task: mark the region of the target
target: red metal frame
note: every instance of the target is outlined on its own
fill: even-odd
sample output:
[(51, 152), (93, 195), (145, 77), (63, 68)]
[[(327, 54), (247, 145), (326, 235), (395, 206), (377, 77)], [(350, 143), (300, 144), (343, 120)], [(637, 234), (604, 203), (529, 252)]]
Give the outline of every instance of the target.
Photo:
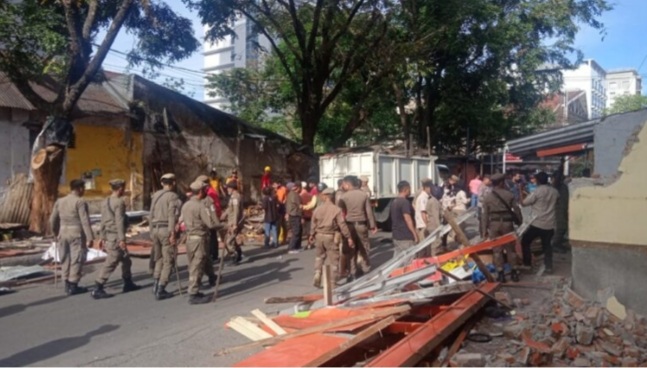
[[(446, 309), (437, 315), (371, 361), (367, 366), (372, 367), (397, 367), (414, 366), (423, 359), (468, 321), (489, 299), (473, 289)], [(499, 283), (486, 283), (480, 289), (489, 294), (498, 288)]]
[(587, 144), (576, 144), (554, 148), (549, 149), (537, 150), (537, 157), (544, 157), (560, 155), (582, 151), (587, 148)]

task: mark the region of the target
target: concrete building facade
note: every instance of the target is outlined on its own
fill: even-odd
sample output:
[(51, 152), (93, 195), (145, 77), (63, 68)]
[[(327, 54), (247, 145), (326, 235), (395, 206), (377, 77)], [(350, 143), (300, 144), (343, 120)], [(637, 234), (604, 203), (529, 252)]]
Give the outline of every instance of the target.
[(619, 69), (617, 70), (608, 71), (606, 77), (607, 102), (606, 107), (611, 108), (617, 97), (625, 95), (637, 95), (641, 94), (642, 88), (642, 78), (635, 69)]
[(598, 118), (602, 116), (604, 111), (607, 106), (606, 77), (606, 71), (598, 63), (593, 60), (585, 60), (577, 69), (571, 70), (562, 70), (563, 86), (563, 91), (567, 91), (579, 90), (584, 91), (586, 95), (587, 109), (588, 120)]
[[(244, 68), (259, 67), (262, 63), (264, 55), (271, 50), (271, 45), (268, 39), (253, 28), (253, 23), (241, 17), (234, 24), (234, 36), (227, 36), (223, 39), (214, 43), (205, 41), (203, 45), (204, 66), (203, 70), (208, 74), (218, 74), (236, 68)], [(213, 95), (214, 91), (205, 87), (204, 94), (204, 102), (209, 105), (218, 109), (227, 110), (228, 102), (223, 96)]]

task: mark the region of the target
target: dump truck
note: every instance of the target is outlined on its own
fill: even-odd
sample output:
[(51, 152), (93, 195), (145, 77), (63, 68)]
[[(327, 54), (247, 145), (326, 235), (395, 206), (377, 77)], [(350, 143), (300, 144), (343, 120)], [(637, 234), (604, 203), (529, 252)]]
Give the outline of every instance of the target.
[(436, 156), (408, 156), (372, 151), (327, 154), (320, 157), (319, 164), (320, 182), (324, 183), (329, 187), (337, 189), (337, 181), (348, 175), (364, 176), (368, 177), (368, 184), (371, 191), (371, 201), (374, 208), (376, 219), (381, 228), (390, 230), (390, 203), (397, 197), (397, 184), (404, 179), (412, 185), (412, 192), (417, 191), (423, 179), (430, 178), (436, 185), (441, 185), (448, 172), (447, 166), (441, 165), (435, 165)]

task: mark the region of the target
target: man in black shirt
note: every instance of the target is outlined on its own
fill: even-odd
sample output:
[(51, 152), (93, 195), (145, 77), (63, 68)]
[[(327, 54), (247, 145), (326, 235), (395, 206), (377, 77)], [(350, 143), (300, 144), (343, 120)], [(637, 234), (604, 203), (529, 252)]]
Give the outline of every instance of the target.
[(418, 236), (415, 229), (414, 220), (414, 212), (411, 204), (408, 198), (411, 192), (410, 184), (406, 181), (402, 181), (397, 185), (398, 193), (398, 197), (392, 202), (390, 215), (392, 223), (392, 232), (393, 242), (395, 247), (394, 256), (398, 256), (402, 252), (412, 247), (419, 242)]

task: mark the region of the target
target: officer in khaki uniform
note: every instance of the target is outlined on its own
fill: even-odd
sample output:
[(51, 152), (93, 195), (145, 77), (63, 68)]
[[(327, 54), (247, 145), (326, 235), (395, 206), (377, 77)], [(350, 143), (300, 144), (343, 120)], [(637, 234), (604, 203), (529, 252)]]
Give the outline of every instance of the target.
[(370, 271), (370, 260), (369, 256), (370, 250), (369, 229), (376, 233), (376, 225), (373, 212), (368, 195), (359, 189), (360, 185), (358, 177), (352, 176), (348, 176), (344, 178), (344, 185), (347, 191), (342, 196), (340, 200), (340, 207), (345, 211), (346, 215), (345, 219), (350, 231), (355, 246), (350, 250), (350, 270), (349, 281), (360, 275), (357, 268), (358, 264), (362, 272), (366, 273)]
[(87, 249), (92, 243), (94, 238), (90, 223), (87, 203), (82, 198), (85, 191), (85, 182), (77, 179), (70, 182), (70, 194), (56, 201), (50, 219), (50, 226), (58, 240), (57, 248), (67, 295), (74, 295), (87, 292), (87, 288), (79, 287), (78, 284), (81, 278), (82, 267), (86, 257)]
[[(482, 232), (486, 237), (491, 239), (496, 238), (514, 231), (514, 217), (517, 213), (521, 217), (521, 211), (519, 206), (515, 199), (514, 194), (505, 187), (505, 174), (496, 174), (491, 177), (493, 185), (492, 191), (483, 199)], [(515, 243), (510, 243), (493, 249), (494, 257), (494, 263), (497, 269), (499, 282), (506, 282), (504, 271), (503, 251), (505, 250), (508, 261), (512, 268), (512, 280), (516, 282), (519, 281), (518, 258), (515, 247)], [(512, 209), (516, 213), (511, 213), (509, 209)]]
[(114, 179), (109, 182), (112, 190), (112, 195), (103, 202), (101, 209), (101, 237), (107, 257), (102, 269), (100, 275), (96, 281), (96, 288), (92, 293), (93, 299), (101, 299), (113, 296), (104, 291), (104, 285), (118, 265), (121, 263), (122, 277), (124, 283), (122, 290), (124, 293), (140, 289), (140, 287), (132, 282), (131, 267), (132, 263), (127, 250), (126, 241), (126, 233), (127, 225), (126, 208), (123, 196), (125, 189), (125, 181), (121, 179)]
[(152, 255), (154, 262), (153, 279), (154, 277), (153, 291), (157, 300), (161, 300), (169, 298), (173, 295), (168, 293), (165, 289), (175, 262), (176, 240), (175, 230), (178, 223), (180, 200), (175, 190), (176, 183), (174, 174), (169, 173), (162, 176), (161, 181), (163, 188), (155, 193), (152, 198), (150, 213), (150, 225), (151, 229), (150, 234), (153, 241), (153, 250)]
[(335, 241), (335, 235), (338, 231), (347, 239), (351, 248), (354, 246), (349, 229), (344, 220), (341, 209), (334, 204), (332, 200), (334, 193), (333, 188), (326, 188), (320, 195), (321, 205), (315, 209), (312, 219), (312, 225), (309, 238), (310, 243), (314, 243), (316, 253), (315, 264), (314, 287), (321, 287), (322, 268), (324, 263), (332, 265), (335, 282), (339, 281), (340, 277), (339, 271), (340, 253), (339, 245)]
[[(207, 237), (208, 240), (205, 246), (205, 250), (204, 251), (206, 256), (204, 264), (204, 274), (206, 274), (209, 280), (209, 285), (213, 287), (216, 283), (217, 277), (214, 271), (213, 264), (211, 260), (211, 254), (210, 241), (212, 241), (211, 237), (217, 237), (217, 232), (211, 231)], [(219, 223), (217, 218), (215, 204), (213, 200), (210, 196), (206, 195), (202, 200), (203, 205), (210, 211), (213, 212), (214, 218), (216, 218), (218, 225)], [(196, 178), (195, 182), (205, 183), (206, 185), (210, 185), (209, 181), (209, 177), (205, 175), (201, 175)], [(217, 243), (215, 246), (217, 247)]]
[(206, 192), (207, 184), (200, 181), (195, 181), (190, 186), (193, 196), (183, 206), (181, 212), (181, 216), (186, 227), (187, 238), (186, 242), (189, 276), (189, 285), (188, 289), (189, 297), (189, 304), (202, 304), (210, 301), (209, 297), (199, 292), (199, 285), (207, 259), (207, 254), (208, 238), (210, 234), (210, 230), (216, 228), (219, 223), (215, 215), (215, 212), (205, 206), (203, 200), (207, 197)]
[(228, 193), (230, 196), (229, 203), (226, 212), (222, 217), (227, 219), (227, 235), (223, 242), (227, 243), (234, 237), (234, 249), (236, 253), (233, 260), (233, 265), (238, 265), (241, 261), (243, 256), (239, 242), (236, 238), (241, 228), (242, 210), (242, 201), (241, 196), (238, 190), (238, 182), (232, 181), (226, 184)]

